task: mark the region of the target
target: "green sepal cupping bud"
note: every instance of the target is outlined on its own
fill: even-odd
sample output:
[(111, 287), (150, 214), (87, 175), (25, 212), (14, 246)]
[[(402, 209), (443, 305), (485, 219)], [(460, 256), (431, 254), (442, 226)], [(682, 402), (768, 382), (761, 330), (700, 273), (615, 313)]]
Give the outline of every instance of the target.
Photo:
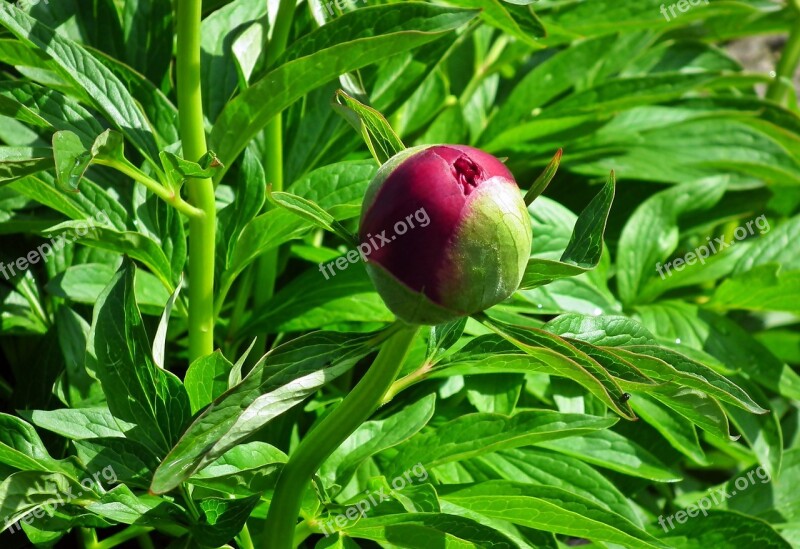
[(400, 152), (382, 166), (369, 186), (364, 200), (359, 234), (360, 250), (367, 250), (367, 270), (378, 292), (395, 315), (407, 322), (415, 324), (437, 324), (481, 311), (506, 299), (518, 288), (531, 252), (531, 222), (521, 193), (511, 173), (497, 158), (477, 149), (460, 145), (417, 146)]

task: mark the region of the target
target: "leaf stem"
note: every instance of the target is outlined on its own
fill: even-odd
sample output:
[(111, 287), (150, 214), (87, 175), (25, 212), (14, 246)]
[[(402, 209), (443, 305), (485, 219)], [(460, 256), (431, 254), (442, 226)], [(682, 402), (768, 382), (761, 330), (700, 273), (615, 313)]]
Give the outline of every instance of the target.
[(434, 364), (430, 361), (426, 361), (422, 366), (410, 373), (394, 382), (387, 391), (381, 401), (381, 405), (384, 405), (391, 401), (395, 396), (407, 388), (425, 379), (429, 373)]
[(254, 549), (254, 545), (251, 537), (249, 529), (247, 524), (245, 523), (237, 539), (238, 544), (241, 549)]
[[(216, 212), (214, 186), (211, 178), (199, 179), (189, 179), (186, 183), (189, 202), (205, 214), (201, 217), (191, 217), (189, 227), (189, 362), (213, 352), (214, 340), (214, 295)], [(203, 0), (177, 0), (177, 90), (179, 113), (179, 127), (184, 159), (198, 161), (207, 151), (201, 90), (200, 26)]]
[[(277, 113), (264, 128), (265, 146), (265, 174), (267, 182), (274, 191), (282, 191), (284, 186), (283, 147), (283, 132), (282, 113)], [(260, 309), (273, 297), (278, 272), (280, 247), (265, 252), (252, 269), (256, 270), (256, 280), (241, 288), (250, 291), (250, 284), (255, 283), (253, 296), (255, 308)], [(271, 66), (285, 50), (293, 20), (296, 0), (280, 0), (274, 28), (266, 54), (267, 67)], [(257, 356), (266, 349), (266, 334), (261, 334), (256, 342)]]
[(766, 98), (770, 100), (785, 106), (784, 104), (788, 95), (788, 86), (787, 79), (790, 83), (800, 61), (800, 8), (797, 1), (794, 4), (787, 8), (794, 12), (794, 22), (790, 30), (788, 39), (785, 45), (776, 69), (776, 75), (767, 90)]
[(311, 478), (329, 455), (345, 441), (360, 424), (367, 420), (380, 403), (384, 395), (397, 375), (419, 327), (398, 322), (398, 329), (384, 343), (370, 368), (361, 380), (336, 409), (328, 415), (303, 439), (284, 467), (279, 478), (270, 504), (263, 536), (263, 546), (272, 549), (292, 549), (302, 499)]
[(205, 215), (203, 211), (194, 207), (186, 202), (179, 196), (142, 172), (130, 163), (111, 159), (104, 159), (96, 157), (93, 161), (94, 164), (103, 165), (114, 169), (136, 181), (142, 184), (157, 196), (186, 215), (191, 218), (198, 218)]
[(199, 521), (200, 516), (199, 512), (196, 507), (186, 484), (185, 483), (181, 483), (179, 490), (186, 506), (191, 516), (194, 521)]
[(311, 527), (308, 521), (304, 520), (296, 526), (294, 534), (293, 546), (297, 547), (311, 535), (315, 532)]

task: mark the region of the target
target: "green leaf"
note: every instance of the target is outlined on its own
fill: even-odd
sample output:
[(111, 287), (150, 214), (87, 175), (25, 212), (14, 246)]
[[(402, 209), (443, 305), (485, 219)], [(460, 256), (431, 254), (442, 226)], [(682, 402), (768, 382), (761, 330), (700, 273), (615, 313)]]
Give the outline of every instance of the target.
[(97, 159), (127, 164), (124, 154), (124, 141), (121, 133), (110, 130), (106, 130), (97, 136), (90, 148), (86, 148), (77, 134), (67, 130), (55, 132), (52, 139), (53, 151), (55, 161), (57, 180), (62, 189), (77, 192), (86, 170)]
[[(514, 343), (500, 336), (485, 335), (474, 338), (458, 352), (447, 357), (439, 362), (431, 369), (425, 378), (439, 378), (457, 375), (478, 375), (494, 373), (542, 373), (572, 379), (613, 409), (619, 408), (618, 400), (622, 393), (621, 389), (611, 395), (599, 376), (607, 383), (613, 383), (597, 364), (586, 368), (590, 362), (584, 357), (580, 360), (574, 360), (554, 349), (538, 346), (530, 346), (519, 341)], [(628, 417), (633, 418), (632, 411), (627, 413)], [(572, 354), (580, 355), (573, 350)]]
[(624, 227), (619, 242), (617, 281), (620, 297), (624, 303), (634, 303), (648, 281), (658, 274), (658, 268), (677, 247), (679, 234), (678, 223), (679, 216), (687, 213), (707, 210), (717, 203), (724, 193), (726, 187), (717, 181), (707, 180), (684, 184), (661, 192), (649, 198), (637, 208)]
[(3, 518), (5, 525), (10, 525), (22, 518), (44, 507), (53, 506), (58, 502), (63, 501), (64, 494), (68, 494), (81, 489), (75, 481), (60, 473), (46, 473), (39, 471), (22, 471), (13, 474), (4, 479), (0, 484), (0, 514)]
[(556, 487), (588, 499), (614, 513), (623, 517), (637, 526), (641, 526), (641, 520), (634, 511), (627, 497), (609, 480), (590, 466), (576, 459), (557, 453), (531, 448), (510, 449), (476, 458), (483, 467), (490, 469), (497, 478), (513, 481), (523, 481), (529, 484)]
[[(800, 270), (800, 261), (790, 248), (786, 246), (786, 242), (794, 241), (795, 238), (800, 237), (800, 216), (796, 216), (772, 230), (769, 222), (764, 215), (755, 219), (756, 225), (762, 237), (757, 240), (746, 256), (742, 256), (735, 268), (734, 274), (741, 274), (756, 267), (770, 263), (778, 263), (787, 271)], [(759, 221), (764, 222), (764, 227), (760, 227)], [(752, 230), (752, 225), (748, 229)]]
[[(99, 471), (108, 467), (114, 474), (118, 482), (134, 487), (146, 489), (159, 462), (157, 454), (145, 445), (131, 438), (116, 437), (111, 437), (76, 440), (72, 443), (81, 462), (86, 464), (89, 470)], [(136, 436), (136, 429), (132, 429), (125, 435)]]
[(511, 415), (517, 406), (524, 383), (523, 376), (512, 374), (501, 374), (484, 375), (479, 377), (470, 377), (464, 380), (469, 403), (479, 412)]
[(95, 116), (74, 99), (57, 91), (34, 83), (21, 81), (2, 81), (0, 85), (0, 114), (14, 118), (31, 126), (55, 131), (68, 130), (78, 135), (83, 145), (88, 148), (97, 136), (105, 129)]
[(537, 108), (567, 91), (583, 79), (599, 65), (606, 61), (604, 57), (596, 55), (598, 51), (607, 51), (613, 43), (613, 37), (596, 38), (577, 42), (573, 45), (558, 52), (537, 65), (519, 80), (507, 99), (501, 104), (489, 121), (478, 143), (491, 152), (501, 148), (506, 144), (515, 142), (513, 138), (504, 138), (503, 134), (511, 135), (520, 126), (532, 119), (540, 112)]
[[(59, 273), (46, 284), (45, 288), (51, 295), (71, 300), (78, 303), (91, 304), (96, 303), (99, 296), (114, 276), (116, 271), (113, 266), (99, 263), (85, 263), (78, 265), (74, 265)], [(160, 281), (151, 273), (141, 270), (137, 270), (135, 277), (134, 289), (137, 303), (145, 313), (157, 315), (162, 312), (170, 296)]]
[(655, 337), (639, 322), (624, 316), (613, 316), (609, 315), (595, 316), (575, 314), (563, 314), (544, 324), (544, 329), (564, 337), (581, 340), (595, 345), (609, 347), (622, 347), (630, 345), (647, 345), (656, 343)]
[[(142, 233), (130, 231), (121, 232), (109, 227), (95, 224), (86, 234), (80, 237), (80, 242), (86, 245), (123, 254), (144, 263), (165, 287), (168, 294), (174, 291), (174, 280), (179, 279), (181, 273), (172, 273), (172, 266), (160, 244)], [(86, 223), (82, 221), (67, 221), (50, 228), (49, 231), (60, 236), (63, 235), (67, 238), (74, 238), (66, 234), (77, 234), (86, 230)]]
[(144, 444), (159, 456), (166, 454), (178, 438), (190, 416), (189, 399), (183, 386), (173, 374), (159, 368), (153, 363), (150, 346), (134, 296), (133, 290), (135, 266), (127, 259), (99, 298), (95, 307), (86, 355), (101, 383), (108, 400), (108, 406), (114, 416), (138, 426), (127, 435)]
[(231, 541), (242, 529), (250, 514), (261, 498), (259, 494), (250, 497), (239, 499), (217, 498), (207, 498), (200, 501), (198, 506), (201, 513), (200, 522), (192, 527), (192, 536), (200, 545), (208, 547), (217, 547)]
[(653, 388), (649, 388), (649, 395), (653, 397), (697, 426), (723, 440), (739, 438), (731, 436), (727, 417), (722, 407), (716, 399), (701, 391), (671, 383)]
[(259, 214), (264, 204), (266, 193), (266, 176), (261, 162), (254, 146), (249, 146), (245, 151), (240, 168), (236, 184), (236, 197), (233, 202), (219, 211), (218, 216), (220, 238), (224, 244), (223, 249), (217, 252), (225, 252), (219, 262), (220, 266), (226, 266), (230, 264), (235, 243), (244, 228), (255, 216)]
[(448, 3), (466, 8), (481, 9), (481, 20), (499, 29), (508, 35), (520, 40), (533, 47), (541, 48), (543, 46), (536, 39), (545, 36), (545, 28), (535, 15), (531, 9), (502, 3), (498, 0), (448, 0)]
[(375, 109), (361, 103), (347, 94), (342, 89), (336, 92), (334, 107), (362, 136), (369, 149), (380, 166), (392, 157), (406, 148), (383, 115)]
[(530, 258), (520, 285), (520, 289), (528, 289), (543, 285), (560, 278), (575, 276), (597, 267), (602, 257), (603, 249), (603, 236), (615, 191), (615, 177), (613, 171), (602, 190), (592, 200), (577, 219), (571, 238), (559, 261), (555, 261), (534, 257)]
[(710, 547), (721, 549), (739, 549), (745, 545), (751, 545), (766, 549), (790, 549), (791, 545), (774, 530), (772, 526), (760, 520), (736, 512), (712, 511), (701, 520), (684, 520), (683, 524), (677, 523), (675, 528), (662, 536), (664, 542), (677, 549), (704, 549)]
[(260, 361), (240, 384), (225, 393), (195, 419), (158, 468), (152, 482), (151, 491), (155, 493), (166, 493), (222, 455), (232, 447), (259, 430), (271, 420), (297, 404), (323, 386), (353, 367), (355, 363), (366, 355), (382, 336), (373, 334), (357, 337), (347, 334), (317, 332), (298, 338), (271, 351)]
[(334, 270), (335, 276), (327, 280), (318, 268), (309, 269), (282, 288), (275, 295), (264, 307), (244, 323), (240, 331), (241, 337), (251, 337), (263, 332), (291, 332), (311, 330), (342, 322), (366, 322), (391, 323), (395, 318), (375, 291), (363, 265), (359, 264), (351, 265), (343, 271)]
[(707, 465), (708, 461), (698, 439), (696, 430), (692, 422), (684, 418), (651, 398), (646, 394), (637, 394), (631, 401), (632, 408), (641, 418), (655, 429), (676, 449), (700, 465)]
[(195, 485), (242, 497), (261, 494), (267, 490), (274, 488), (281, 466), (289, 459), (283, 452), (272, 446), (263, 442), (255, 441), (234, 446), (201, 471), (191, 477), (190, 482)]
[(166, 351), (169, 322), (172, 310), (179, 295), (184, 281), (181, 279), (176, 286), (175, 291), (170, 295), (160, 319), (153, 341), (152, 350), (153, 360), (157, 367), (164, 369), (166, 362)]
[(52, 138), (53, 152), (55, 162), (57, 182), (62, 189), (74, 192), (78, 191), (80, 183), (86, 170), (92, 161), (92, 157), (77, 135), (70, 131), (64, 130), (55, 133)]
[[(629, 404), (621, 399), (623, 391), (616, 381), (597, 361), (562, 338), (541, 330), (492, 321), (484, 323), (502, 337), (520, 349), (534, 356), (541, 356), (539, 349), (544, 348), (550, 349), (558, 355), (575, 364), (574, 370), (583, 370), (601, 386), (603, 390), (597, 391), (593, 384), (585, 384), (606, 405), (620, 415), (631, 420), (635, 418)], [(580, 376), (582, 382), (585, 376)]]
[(97, 221), (109, 222), (116, 230), (126, 230), (128, 221), (128, 214), (118, 197), (113, 196), (102, 188), (88, 180), (84, 179), (80, 193), (66, 193), (59, 189), (52, 174), (44, 171), (13, 183), (9, 187), (18, 193), (63, 214), (69, 218), (77, 221), (88, 222), (90, 217)]
[(65, 370), (55, 389), (61, 396), (61, 400), (65, 403), (72, 406), (90, 406), (102, 402), (105, 398), (100, 387), (90, 375), (86, 367), (86, 344), (90, 330), (90, 326), (83, 317), (65, 304), (59, 307), (55, 316), (55, 323), (58, 334), (59, 344), (64, 361)]
[[(337, 163), (315, 170), (302, 179), (291, 185), (287, 191), (314, 202), (329, 213), (338, 221), (357, 217), (360, 213), (363, 196), (367, 186), (378, 169), (374, 162), (357, 161)], [(307, 221), (281, 209), (272, 209), (264, 214), (257, 216), (244, 226), (234, 246), (228, 253), (228, 270), (223, 273), (221, 285), (226, 288), (244, 268), (264, 252), (305, 233), (311, 226)]]
[(525, 410), (510, 416), (495, 414), (469, 414), (441, 425), (437, 429), (418, 434), (397, 448), (397, 455), (391, 459), (390, 471), (400, 473), (421, 462), (426, 468), (502, 450), (563, 438), (607, 428), (616, 423), (617, 419), (612, 417), (604, 418), (578, 414), (564, 414), (548, 410)]
[(529, 527), (592, 540), (604, 541), (632, 548), (645, 548), (664, 547), (659, 541), (626, 519), (588, 499), (561, 488), (500, 480), (470, 485), (439, 488), (441, 497), (460, 506), (490, 517)]
[[(680, 340), (681, 345), (703, 350), (723, 363), (729, 368), (741, 372), (757, 383), (790, 398), (800, 398), (800, 377), (789, 366), (778, 359), (736, 322), (688, 303), (671, 301), (638, 308), (638, 312), (643, 324), (660, 333), (662, 337), (674, 342)], [(692, 380), (684, 380), (683, 383), (688, 385)]]
[(32, 18), (12, 4), (5, 3), (0, 6), (0, 23), (22, 41), (35, 47), (50, 56), (59, 67), (64, 75), (91, 98), (94, 104), (136, 147), (140, 152), (153, 161), (158, 157), (158, 148), (150, 128), (150, 124), (129, 93), (127, 89), (113, 73), (78, 44), (61, 36), (52, 29)]
[(655, 456), (635, 442), (613, 431), (603, 430), (564, 439), (542, 442), (536, 445), (559, 452), (583, 461), (631, 476), (648, 479), (659, 482), (675, 482), (681, 480), (681, 476), (664, 464)]
[(344, 488), (361, 465), (374, 454), (397, 445), (419, 432), (432, 417), (435, 406), (435, 395), (429, 395), (417, 402), (406, 407), (399, 412), (385, 419), (365, 422), (355, 431), (329, 456), (320, 469), (319, 475), (330, 484), (337, 484)]
[[(153, 123), (156, 140), (162, 149), (180, 140), (177, 121), (178, 111), (163, 92), (149, 80), (132, 68), (104, 52), (96, 49), (89, 49), (93, 56), (110, 70), (123, 84), (129, 91), (146, 116)], [(153, 158), (155, 166), (158, 162)]]
[(358, 245), (358, 239), (353, 235), (343, 226), (329, 213), (320, 206), (312, 201), (287, 192), (272, 192), (268, 186), (267, 192), (267, 196), (270, 201), (277, 206), (281, 207), (307, 220), (323, 229), (336, 234), (345, 241), (349, 245), (354, 247)]
[(529, 206), (537, 197), (541, 195), (548, 186), (557, 172), (562, 156), (563, 150), (559, 149), (543, 171), (537, 178), (526, 193), (524, 197), (525, 204)]
[[(238, 89), (244, 89), (247, 79), (242, 79), (237, 69), (237, 43), (252, 29), (260, 29), (265, 34), (264, 41), (270, 30), (267, 4), (250, 0), (239, 0), (225, 4), (218, 3), (218, 9), (205, 16), (201, 24), (201, 33), (202, 37), (201, 74), (203, 110), (210, 121), (215, 121), (226, 103)], [(255, 54), (261, 50), (262, 44), (256, 43), (247, 48)]]
[(186, 179), (195, 178), (211, 178), (217, 170), (223, 167), (216, 155), (213, 151), (208, 151), (196, 162), (186, 160), (168, 151), (161, 151), (159, 155), (162, 166), (173, 189), (177, 192), (182, 186)]
[(401, 546), (410, 549), (430, 549), (431, 545), (442, 547), (457, 547), (467, 549), (490, 547), (494, 549), (514, 549), (518, 546), (509, 539), (505, 534), (465, 517), (440, 513), (415, 513), (411, 514), (396, 514), (387, 516), (362, 519), (353, 526), (345, 530), (348, 536), (360, 539), (366, 539), (393, 545), (402, 544)]
[(194, 414), (217, 398), (228, 389), (228, 378), (233, 366), (222, 354), (219, 349), (210, 355), (199, 358), (190, 364), (185, 376), (184, 383), (191, 406), (191, 413)]
[[(784, 442), (783, 431), (779, 416), (773, 410), (770, 414), (754, 415), (728, 405), (726, 411), (730, 417), (731, 421), (753, 451), (757, 457), (764, 471), (772, 478), (777, 479), (781, 475), (784, 452)], [(766, 396), (752, 383), (747, 382), (745, 387), (749, 394), (753, 395), (761, 402), (768, 403)]]
[(185, 522), (185, 514), (179, 506), (162, 498), (147, 494), (138, 495), (133, 493), (127, 485), (120, 485), (106, 492), (99, 500), (88, 505), (86, 509), (100, 516), (118, 523), (154, 527), (167, 530), (174, 535), (179, 535), (182, 529), (182, 522)]
[(17, 180), (34, 173), (52, 168), (53, 164), (53, 151), (48, 149), (27, 147), (6, 147), (0, 146), (0, 186)]
[[(285, 61), (227, 104), (217, 120), (210, 138), (222, 161), (230, 165), (250, 141), (272, 118), (305, 94), (326, 82), (392, 55), (432, 41), (442, 35), (460, 27), (476, 16), (475, 12), (418, 3), (405, 3), (394, 5), (382, 5), (360, 9), (342, 16), (312, 32), (289, 48), (281, 59)], [(216, 174), (215, 180), (220, 180), (225, 171)]]
[(726, 310), (734, 309), (760, 311), (783, 311), (796, 314), (800, 312), (800, 270), (785, 272), (785, 267), (778, 264), (771, 263), (760, 265), (739, 275), (725, 279), (716, 289), (709, 304), (710, 307)]
[(132, 430), (136, 425), (114, 417), (107, 407), (94, 407), (92, 408), (70, 408), (54, 410), (35, 410), (30, 413), (32, 423), (39, 427), (56, 433), (71, 440), (78, 440), (102, 438), (125, 437), (125, 433)]
[(22, 470), (60, 472), (64, 470), (57, 461), (52, 458), (33, 427), (17, 417), (5, 414), (0, 414), (0, 463)]

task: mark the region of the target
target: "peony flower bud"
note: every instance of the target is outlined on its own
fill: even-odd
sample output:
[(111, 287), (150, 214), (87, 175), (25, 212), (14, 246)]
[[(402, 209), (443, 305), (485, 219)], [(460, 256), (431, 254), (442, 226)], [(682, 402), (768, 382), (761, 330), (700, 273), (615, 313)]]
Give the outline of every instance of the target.
[(367, 257), (367, 271), (381, 297), (396, 316), (412, 324), (437, 324), (484, 310), (509, 297), (518, 288), (531, 252), (531, 222), (521, 193), (511, 173), (497, 158), (474, 148), (458, 145), (419, 146), (402, 151), (382, 166), (368, 188), (363, 204), (359, 235), (362, 253)]

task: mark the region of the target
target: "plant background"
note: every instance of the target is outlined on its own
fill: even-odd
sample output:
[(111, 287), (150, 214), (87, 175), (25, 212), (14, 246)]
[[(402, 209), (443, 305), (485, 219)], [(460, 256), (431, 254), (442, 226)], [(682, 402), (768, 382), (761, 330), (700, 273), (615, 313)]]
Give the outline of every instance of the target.
[[(655, 0), (370, 2), (329, 18), (316, 0), (298, 5), (281, 55), (268, 53), (275, 34), (277, 3), (249, 0), (204, 2), (202, 37), (203, 100), (211, 146), (225, 166), (215, 172), (218, 211), (216, 353), (188, 364), (185, 292), (175, 295), (187, 265), (186, 219), (141, 185), (102, 165), (92, 165), (79, 185), (53, 158), (53, 132), (72, 131), (86, 148), (108, 127), (124, 135), (126, 157), (153, 178), (166, 172), (157, 152), (179, 153), (171, 3), (140, 0), (58, 0), (20, 10), (3, 3), (0, 19), (0, 260), (7, 264), (101, 210), (113, 221), (8, 281), (0, 279), (0, 517), (24, 515), (87, 475), (113, 464), (122, 484), (105, 493), (88, 494), (2, 539), (4, 546), (110, 547), (119, 544), (249, 546), (245, 530), (260, 531), (277, 474), (299, 439), (349, 392), (374, 356), (374, 334), (393, 320), (358, 264), (325, 282), (317, 266), (346, 252), (348, 244), (313, 221), (266, 202), (266, 185), (274, 180), (274, 116), (279, 113), (284, 189), (319, 205), (348, 230), (355, 232), (363, 191), (390, 145), (389, 124), (405, 145), (466, 142), (504, 158), (524, 190), (562, 147), (561, 170), (532, 208), (534, 259), (568, 262), (550, 284), (539, 278), (482, 318), (426, 330), (418, 340), (386, 405), (328, 460), (304, 502), (302, 542), (309, 547), (562, 547), (586, 540), (599, 547), (788, 547), (800, 545), (800, 456), (798, 452), (800, 236), (800, 117), (789, 81), (797, 64), (746, 71), (729, 52), (736, 40), (800, 34), (797, 4), (764, 0), (711, 0), (666, 23)], [(331, 538), (321, 537), (315, 519), (337, 515), (360, 491), (377, 489), (417, 462), (425, 465), (432, 477)], [(663, 280), (655, 267), (764, 214), (771, 228)], [(657, 522), (760, 465), (773, 477), (666, 533)], [(586, 232), (577, 241), (591, 270), (575, 277), (575, 256), (564, 256), (580, 212)], [(274, 260), (275, 281), (258, 276), (260, 256)], [(605, 180), (612, 168), (618, 179), (611, 213)], [(180, 459), (194, 464), (189, 475), (175, 471)], [(278, 347), (268, 362), (253, 366), (265, 350)], [(157, 480), (164, 495), (147, 494)]]

